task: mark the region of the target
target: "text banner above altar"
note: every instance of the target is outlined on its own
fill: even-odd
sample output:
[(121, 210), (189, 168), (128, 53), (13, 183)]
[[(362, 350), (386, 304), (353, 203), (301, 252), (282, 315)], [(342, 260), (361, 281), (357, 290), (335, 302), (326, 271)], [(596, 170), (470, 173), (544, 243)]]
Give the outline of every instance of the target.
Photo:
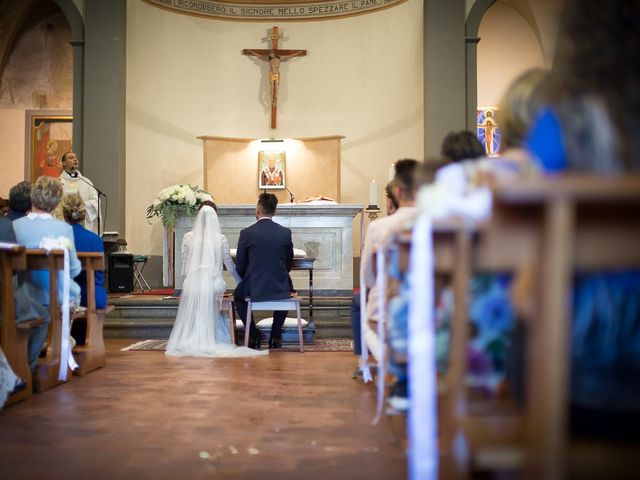
[(332, 1), (300, 0), (296, 2), (273, 2), (266, 4), (257, 0), (253, 2), (235, 2), (231, 0), (145, 0), (150, 4), (168, 10), (183, 14), (220, 19), (247, 20), (321, 20), (370, 13), (404, 3), (407, 0), (338, 0)]
[[(345, 294), (353, 290), (353, 218), (364, 210), (361, 204), (338, 204), (316, 205), (295, 204), (278, 206), (274, 221), (292, 230), (292, 237), (294, 248), (304, 250), (308, 256), (316, 258), (314, 265), (314, 282), (316, 290), (321, 294), (323, 290), (329, 293), (340, 293)], [(217, 205), (223, 234), (228, 238), (230, 248), (237, 248), (240, 231), (255, 222), (255, 205)], [(175, 232), (175, 251), (180, 253), (183, 235), (191, 229), (192, 217), (183, 217), (178, 222)], [(294, 271), (291, 275), (296, 290), (306, 290), (308, 286), (308, 274)], [(180, 275), (182, 264), (180, 256), (176, 254), (175, 263), (175, 288), (181, 289), (184, 278)], [(229, 287), (235, 286), (228, 274), (226, 280)]]

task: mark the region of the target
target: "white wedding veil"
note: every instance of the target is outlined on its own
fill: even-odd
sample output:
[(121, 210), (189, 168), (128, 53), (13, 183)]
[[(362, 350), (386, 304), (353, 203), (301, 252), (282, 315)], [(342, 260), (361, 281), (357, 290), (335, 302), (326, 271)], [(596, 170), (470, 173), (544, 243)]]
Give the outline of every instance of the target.
[(268, 351), (259, 351), (233, 345), (226, 339), (216, 339), (216, 322), (228, 322), (227, 318), (221, 314), (221, 305), (226, 286), (222, 273), (223, 267), (222, 235), (219, 220), (215, 210), (208, 205), (201, 208), (194, 222), (193, 233), (187, 260), (186, 277), (181, 295), (177, 316), (166, 349), (166, 354), (172, 356), (254, 356), (268, 353)]

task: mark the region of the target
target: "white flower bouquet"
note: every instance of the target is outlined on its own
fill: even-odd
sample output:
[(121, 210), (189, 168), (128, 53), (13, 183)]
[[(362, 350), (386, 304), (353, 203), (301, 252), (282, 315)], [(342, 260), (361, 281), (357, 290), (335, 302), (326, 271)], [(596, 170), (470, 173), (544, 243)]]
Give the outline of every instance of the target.
[(201, 203), (206, 200), (213, 201), (213, 197), (208, 193), (196, 186), (190, 185), (175, 185), (165, 188), (160, 191), (155, 201), (147, 209), (146, 218), (151, 218), (155, 216), (161, 217), (162, 225), (175, 227), (178, 215), (192, 216), (196, 214)]

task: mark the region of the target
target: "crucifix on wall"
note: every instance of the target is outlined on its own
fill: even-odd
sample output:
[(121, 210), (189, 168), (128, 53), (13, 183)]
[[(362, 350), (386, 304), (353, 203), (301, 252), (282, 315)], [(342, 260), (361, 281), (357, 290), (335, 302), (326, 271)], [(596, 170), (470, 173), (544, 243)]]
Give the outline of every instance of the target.
[(273, 26), (269, 33), (270, 49), (243, 49), (241, 54), (255, 57), (269, 62), (269, 75), (270, 91), (271, 113), (271, 128), (275, 130), (277, 123), (277, 110), (278, 88), (280, 80), (280, 63), (294, 57), (299, 57), (306, 56), (308, 50), (278, 49), (278, 40), (282, 37), (279, 33), (278, 26)]

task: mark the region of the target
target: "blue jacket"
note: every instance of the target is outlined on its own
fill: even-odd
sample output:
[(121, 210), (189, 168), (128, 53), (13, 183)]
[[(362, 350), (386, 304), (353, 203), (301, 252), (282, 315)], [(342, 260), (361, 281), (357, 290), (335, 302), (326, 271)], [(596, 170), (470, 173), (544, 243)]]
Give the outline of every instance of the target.
[[(73, 224), (72, 226), (75, 242), (76, 252), (99, 252), (104, 254), (104, 247), (102, 239), (95, 233), (86, 229), (80, 224)], [(104, 287), (104, 271), (95, 271), (94, 275), (95, 281), (95, 286), (96, 308), (101, 309), (105, 308), (107, 303), (107, 298), (106, 291)], [(87, 285), (86, 272), (83, 271), (73, 279), (81, 286), (81, 306), (87, 306)]]
[(257, 301), (289, 299), (292, 285), (289, 275), (293, 260), (293, 245), (291, 235), (291, 230), (276, 223), (269, 219), (261, 219), (251, 226), (242, 230), (239, 238), (236, 259), (236, 269), (242, 280), (235, 290)]

